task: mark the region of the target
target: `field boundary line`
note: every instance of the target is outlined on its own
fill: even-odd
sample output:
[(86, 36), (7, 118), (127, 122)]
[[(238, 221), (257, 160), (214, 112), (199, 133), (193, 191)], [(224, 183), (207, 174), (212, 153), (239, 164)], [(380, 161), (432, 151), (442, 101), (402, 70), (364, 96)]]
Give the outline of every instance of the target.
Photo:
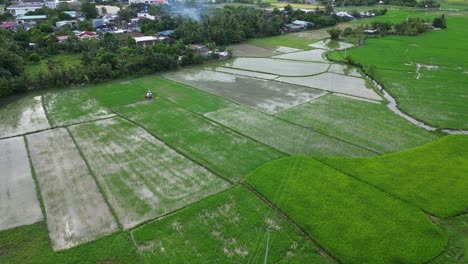
[(29, 144), (28, 140), (26, 136), (22, 136), (24, 140), (28, 158), (30, 165), (31, 172), (33, 180), (35, 183), (35, 190), (43, 216), (43, 220), (40, 222), (44, 222), (45, 226), (47, 230), (48, 244), (50, 249), (51, 248), (52, 250), (52, 242), (50, 238), (49, 231), (47, 223), (47, 217), (45, 205), (43, 200), (41, 191), (39, 183), (32, 160), (29, 148)]
[(415, 205), (409, 201), (403, 198), (389, 192), (376, 185), (361, 179), (338, 168), (334, 167), (334, 166), (315, 158), (311, 156), (311, 158), (347, 176), (358, 181), (371, 187), (384, 193), (393, 198), (401, 201), (406, 204), (419, 210), (425, 214), (429, 219), (432, 223), (432, 220), (428, 216), (437, 218), (439, 217), (433, 215), (422, 208), (418, 206)]
[(219, 192), (209, 195), (198, 200), (188, 204), (179, 208), (166, 213), (160, 215), (154, 218), (146, 220), (124, 231), (126, 231), (131, 233), (135, 230), (141, 227), (154, 221), (157, 221), (170, 216), (186, 209), (194, 205), (212, 197), (223, 193), (231, 190), (240, 185), (238, 184), (234, 184), (236, 185), (232, 185), (225, 189)]
[(0, 140), (18, 137), (26, 136), (28, 135), (40, 133), (45, 131), (57, 129), (62, 128), (66, 128), (69, 126), (84, 124), (97, 121), (109, 119), (116, 117), (116, 115), (112, 116), (109, 116), (101, 118), (85, 121), (64, 125), (57, 126), (53, 127), (52, 126), (48, 128), (44, 129), (37, 130), (20, 134), (4, 137), (0, 137)]
[(123, 227), (119, 219), (115, 210), (110, 203), (107, 195), (104, 191), (96, 176), (84, 154), (81, 148), (77, 143), (76, 139), (71, 132), (69, 128), (70, 127), (65, 127), (66, 130), (72, 140), (72, 141), (84, 162), (86, 166), (101, 194), (103, 198), (111, 212), (119, 228), (118, 231), (123, 230)]
[(340, 263), (335, 257), (326, 250), (314, 239), (310, 236), (296, 223), (289, 216), (270, 201), (251, 186), (247, 183), (243, 181), (240, 181), (240, 185), (244, 186), (246, 188), (271, 208), (285, 219), (288, 223), (292, 225), (295, 230), (301, 234), (305, 239), (310, 241), (315, 246), (316, 246), (319, 253), (322, 257), (331, 259), (332, 260), (338, 263)]
[(44, 113), (49, 124), (49, 127), (53, 128), (53, 125), (48, 112), (45, 105), (44, 98), (44, 94), (42, 94), (41, 97), (41, 104), (44, 111)]
[(180, 155), (181, 155), (189, 160), (202, 167), (216, 176), (226, 181), (232, 185), (236, 185), (236, 182), (232, 181), (232, 180), (220, 175), (200, 162), (194, 159), (189, 156), (185, 152), (178, 148), (173, 146), (173, 145), (168, 143), (157, 136), (142, 125), (118, 113), (111, 110), (113, 112), (119, 117), (139, 127), (145, 131), (153, 137), (163, 143), (170, 148)]

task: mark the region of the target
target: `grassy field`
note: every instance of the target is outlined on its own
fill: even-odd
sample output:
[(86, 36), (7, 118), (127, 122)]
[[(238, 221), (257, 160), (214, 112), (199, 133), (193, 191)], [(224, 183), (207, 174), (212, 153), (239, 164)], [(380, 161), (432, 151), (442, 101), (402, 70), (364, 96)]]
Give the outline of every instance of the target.
[(131, 239), (129, 234), (120, 232), (100, 239), (91, 243), (83, 244), (68, 250), (57, 252), (52, 251), (49, 242), (47, 227), (45, 223), (41, 222), (33, 225), (25, 226), (0, 232), (0, 263), (5, 264), (38, 264), (61, 263), (65, 264), (88, 263), (119, 263), (123, 264), (136, 263), (142, 263), (132, 244)]
[(431, 214), (444, 218), (462, 213), (468, 208), (468, 198), (467, 194), (468, 186), (468, 136), (462, 136), (454, 135), (445, 137), (421, 147), (398, 153), (372, 158), (357, 159), (339, 158), (322, 158), (324, 162), (336, 168), (401, 198)]
[(139, 78), (131, 81), (147, 90), (150, 90), (158, 96), (164, 97), (177, 104), (181, 105), (191, 111), (202, 114), (228, 107), (236, 105), (222, 98), (176, 82), (156, 76), (147, 76), (149, 77)]
[(10, 102), (5, 102), (0, 109), (0, 138), (7, 137), (50, 128), (46, 115), (42, 106), (42, 101), (41, 96), (37, 96), (29, 95)]
[(100, 104), (97, 100), (90, 96), (87, 89), (82, 89), (78, 90), (72, 89), (74, 90), (68, 90), (51, 93), (46, 93), (43, 97), (45, 109), (47, 113), (52, 126), (63, 126), (81, 122), (90, 121), (101, 118), (112, 116), (112, 112)]
[(256, 170), (246, 179), (247, 183), (253, 187), (287, 214), (324, 248), (340, 261), (344, 263), (421, 263), (430, 260), (441, 252), (447, 244), (447, 239), (440, 229), (433, 224), (425, 214), (416, 208), (402, 201), (392, 197), (344, 174), (316, 160), (303, 156), (295, 156), (278, 160), (264, 165)]
[[(49, 60), (53, 61), (56, 65), (58, 67), (77, 66), (81, 64), (81, 54), (76, 53), (78, 54), (61, 54), (52, 56)], [(36, 74), (41, 72), (48, 71), (47, 59), (44, 59), (39, 62), (32, 62), (28, 61), (25, 66), (25, 72), (27, 73)]]
[(280, 119), (270, 115), (262, 113), (246, 107), (240, 106), (222, 109), (215, 112), (211, 112), (205, 115), (209, 118), (241, 133), (289, 154), (307, 154), (323, 156), (372, 156), (376, 154), (370, 151), (324, 135), (307, 129)]
[(442, 254), (441, 254), (429, 263), (437, 264), (462, 263), (468, 263), (468, 214), (463, 215), (443, 220), (439, 224), (448, 236), (449, 238), (449, 243), (447, 247)]
[(186, 154), (186, 155), (214, 171), (216, 173), (232, 181), (236, 181), (244, 177), (251, 171), (265, 162), (273, 160), (283, 156), (282, 154), (272, 148), (252, 140), (216, 124), (209, 121), (202, 116), (196, 114), (182, 108), (166, 100), (159, 100), (149, 103), (129, 106), (117, 108), (116, 111), (126, 117), (140, 124), (172, 147)]
[(374, 150), (381, 153), (387, 153), (399, 151), (422, 145), (438, 138), (437, 136), (421, 128), (416, 127), (404, 119), (394, 114), (381, 104), (374, 103), (342, 97), (335, 95), (326, 95), (311, 102), (278, 114), (279, 117), (304, 126), (310, 126), (315, 130)]
[(116, 231), (118, 227), (116, 222), (93, 178), (81, 157), (66, 129), (61, 128), (28, 135), (27, 140), (31, 159), (38, 182), (46, 213), (51, 245), (54, 250), (66, 249), (98, 238)]
[(320, 256), (311, 242), (305, 239), (294, 230), (290, 224), (244, 187), (237, 187), (200, 202), (169, 217), (142, 226), (133, 231), (133, 236), (142, 256), (146, 263), (259, 263), (263, 260), (266, 244), (265, 235), (267, 226), (272, 226), (270, 255), (268, 259), (269, 263), (326, 263), (325, 259)]
[(260, 38), (252, 39), (247, 42), (249, 44), (268, 49), (276, 50), (279, 46), (283, 46), (300, 49), (307, 50), (314, 49), (308, 45), (315, 42), (316, 40), (297, 37), (292, 36), (288, 35), (281, 35), (279, 36), (275, 36)]
[(96, 99), (102, 106), (107, 107), (113, 107), (137, 102), (145, 100), (144, 96), (148, 90), (136, 84), (131, 81), (122, 81), (120, 82), (115, 82), (107, 84), (95, 86), (90, 88), (86, 90), (90, 96)]
[[(379, 38), (368, 39), (364, 47), (351, 49), (347, 51), (335, 52), (330, 55), (333, 59), (342, 60), (347, 53), (353, 60), (362, 64), (366, 67), (375, 66), (375, 78), (383, 83), (386, 89), (397, 99), (400, 109), (418, 119), (437, 127), (468, 129), (468, 106), (466, 102), (468, 81), (466, 77), (468, 66), (468, 56), (460, 56), (460, 51), (466, 50), (466, 46), (463, 40), (468, 33), (468, 29), (466, 26), (467, 16), (459, 14), (455, 16), (447, 16), (448, 29), (427, 32), (416, 37), (390, 36)], [(400, 21), (410, 15), (415, 16), (420, 14), (407, 11), (391, 11), (389, 15), (376, 18), (384, 21), (391, 18), (393, 13)], [(436, 16), (434, 12), (428, 12), (426, 16)]]
[(143, 129), (121, 118), (114, 118), (71, 127), (71, 131), (91, 168), (106, 194), (120, 221), (125, 229), (131, 228), (140, 223), (168, 213), (227, 188), (230, 184), (178, 153), (153, 137)]

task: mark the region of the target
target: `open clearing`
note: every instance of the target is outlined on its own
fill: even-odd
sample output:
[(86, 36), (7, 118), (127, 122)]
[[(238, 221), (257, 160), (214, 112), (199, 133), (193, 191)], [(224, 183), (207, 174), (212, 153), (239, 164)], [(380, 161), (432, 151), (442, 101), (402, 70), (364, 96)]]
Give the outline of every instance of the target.
[(285, 121), (270, 115), (262, 113), (246, 107), (240, 106), (222, 109), (215, 112), (207, 113), (205, 116), (241, 133), (289, 154), (308, 154), (322, 156), (372, 156), (376, 154), (367, 150), (324, 135)]
[(337, 74), (331, 73), (324, 73), (319, 75), (304, 77), (280, 77), (276, 80), (282, 82), (304, 86), (323, 90), (333, 92), (346, 94), (354, 96), (360, 97), (379, 101), (383, 99), (372, 89), (367, 87), (367, 85), (364, 79)]
[(8, 137), (50, 128), (45, 112), (42, 106), (41, 96), (25, 96), (25, 97), (10, 103), (0, 109), (0, 138)]
[(108, 197), (110, 203), (116, 212), (120, 221), (125, 229), (131, 228), (140, 223), (157, 217), (175, 210), (227, 188), (229, 184), (202, 167), (176, 152), (141, 128), (121, 118), (115, 118), (74, 126), (70, 129), (89, 164)]
[(302, 237), (279, 215), (244, 187), (237, 187), (205, 200), (166, 218), (147, 224), (132, 231), (136, 243), (142, 256), (146, 263), (258, 263), (263, 260), (266, 245), (265, 241), (266, 229), (270, 225), (274, 231), (270, 234), (271, 245), (268, 258), (269, 263), (326, 263), (325, 259), (319, 255), (313, 244)]
[(254, 108), (260, 111), (272, 114), (279, 112), (304, 103), (314, 99), (324, 94), (324, 92), (319, 90), (272, 81), (263, 80), (242, 76), (204, 70), (192, 69), (188, 69), (180, 71), (166, 74), (164, 76), (170, 79), (193, 86), (199, 89), (237, 102)]
[(79, 90), (69, 90), (52, 93), (46, 93), (43, 98), (45, 107), (49, 117), (52, 126), (61, 126), (103, 118), (113, 116), (112, 112), (100, 105), (98, 101), (90, 96), (84, 88)]
[(130, 119), (138, 123), (172, 147), (179, 150), (192, 159), (202, 164), (218, 174), (232, 181), (238, 181), (254, 169), (264, 163), (284, 156), (285, 155), (272, 148), (243, 136), (216, 124), (203, 117), (180, 107), (166, 100), (159, 100), (146, 104), (134, 105), (117, 108), (117, 112)]
[(374, 150), (381, 153), (387, 153), (399, 151), (419, 146), (437, 139), (436, 135), (414, 125), (402, 118), (394, 114), (383, 105), (352, 99), (330, 94), (308, 103), (278, 114), (279, 117), (304, 126), (309, 126), (318, 131)]
[(251, 71), (261, 72), (283, 76), (302, 76), (313, 75), (318, 74), (324, 72), (329, 68), (329, 64), (309, 62), (283, 60), (267, 58), (236, 58), (228, 62), (221, 66), (227, 67)]
[(256, 170), (246, 179), (248, 184), (252, 186), (289, 216), (323, 247), (340, 261), (344, 263), (423, 263), (433, 258), (443, 250), (447, 243), (447, 239), (439, 228), (433, 224), (423, 212), (412, 206), (400, 200), (394, 198), (366, 184), (352, 178), (320, 162), (306, 156), (294, 156), (275, 161), (262, 166)]
[(33, 224), (43, 219), (37, 196), (34, 181), (31, 174), (31, 170), (23, 136), (13, 138), (0, 140), (0, 230), (4, 230), (23, 225)]
[[(461, 55), (466, 51), (466, 44), (464, 40), (468, 33), (467, 20), (468, 16), (462, 13), (454, 15), (447, 15), (447, 22), (448, 26), (447, 30), (430, 31), (414, 37), (396, 36), (388, 36), (381, 38), (374, 38), (368, 39), (363, 47), (347, 50), (346, 55), (351, 57), (354, 61), (360, 63), (366, 67), (375, 66), (375, 79), (381, 82), (385, 88), (398, 102), (398, 107), (407, 114), (430, 125), (442, 128), (451, 128), (468, 129), (468, 106), (467, 102), (468, 94), (468, 79), (466, 74), (468, 67), (468, 56)], [(400, 22), (410, 16), (433, 17), (438, 13), (425, 11), (399, 10), (391, 10), (388, 15), (379, 17), (372, 20), (389, 21), (390, 17), (395, 15)], [(331, 57), (336, 60), (343, 60), (345, 56), (345, 51), (331, 53)], [(421, 67), (423, 65), (432, 67)]]
[(468, 187), (468, 136), (450, 135), (420, 147), (406, 151), (373, 158), (354, 159), (344, 158), (322, 158), (323, 162), (388, 192), (393, 194), (435, 216), (444, 218), (462, 213), (468, 208), (468, 197), (467, 193)]
[(117, 225), (94, 180), (81, 157), (66, 129), (61, 128), (45, 131), (27, 136), (31, 158), (39, 184), (46, 211), (50, 238), (54, 250), (65, 249), (92, 240), (116, 230)]

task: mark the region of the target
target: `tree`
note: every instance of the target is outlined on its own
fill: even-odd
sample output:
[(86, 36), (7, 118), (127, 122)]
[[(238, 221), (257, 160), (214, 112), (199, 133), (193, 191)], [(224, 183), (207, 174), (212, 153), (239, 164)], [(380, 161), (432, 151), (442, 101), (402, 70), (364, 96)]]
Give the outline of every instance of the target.
[(94, 3), (89, 2), (87, 1), (83, 1), (80, 7), (81, 12), (84, 14), (86, 19), (92, 19), (97, 17), (98, 15), (98, 11)]
[(446, 24), (446, 20), (445, 15), (440, 16), (442, 17), (438, 17), (434, 18), (433, 23), (432, 23), (434, 27), (438, 28), (445, 29), (447, 28)]
[(0, 78), (3, 77), (14, 77), (19, 76), (23, 73), (24, 69), (24, 63), (21, 57), (12, 52), (6, 50), (2, 48), (0, 48)]
[(41, 60), (40, 56), (36, 53), (31, 53), (28, 58), (30, 61), (35, 62), (39, 62)]
[(93, 31), (94, 29), (92, 25), (91, 21), (80, 21), (78, 25), (79, 29), (83, 31)]
[(339, 35), (340, 36), (342, 32), (341, 29), (337, 28), (333, 28), (326, 31), (330, 34), (331, 39), (339, 39)]

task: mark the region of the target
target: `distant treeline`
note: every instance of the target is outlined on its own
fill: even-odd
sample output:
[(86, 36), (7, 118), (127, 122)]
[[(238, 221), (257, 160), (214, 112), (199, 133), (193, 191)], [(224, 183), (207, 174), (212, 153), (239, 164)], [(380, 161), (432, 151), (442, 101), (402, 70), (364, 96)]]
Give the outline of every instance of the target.
[[(431, 0), (415, 1), (417, 0), (382, 0), (385, 5), (405, 6), (410, 7), (432, 8), (436, 8), (440, 7), (440, 5), (437, 1)], [(375, 5), (379, 4), (381, 0), (335, 0), (334, 2), (335, 6), (362, 6)]]

